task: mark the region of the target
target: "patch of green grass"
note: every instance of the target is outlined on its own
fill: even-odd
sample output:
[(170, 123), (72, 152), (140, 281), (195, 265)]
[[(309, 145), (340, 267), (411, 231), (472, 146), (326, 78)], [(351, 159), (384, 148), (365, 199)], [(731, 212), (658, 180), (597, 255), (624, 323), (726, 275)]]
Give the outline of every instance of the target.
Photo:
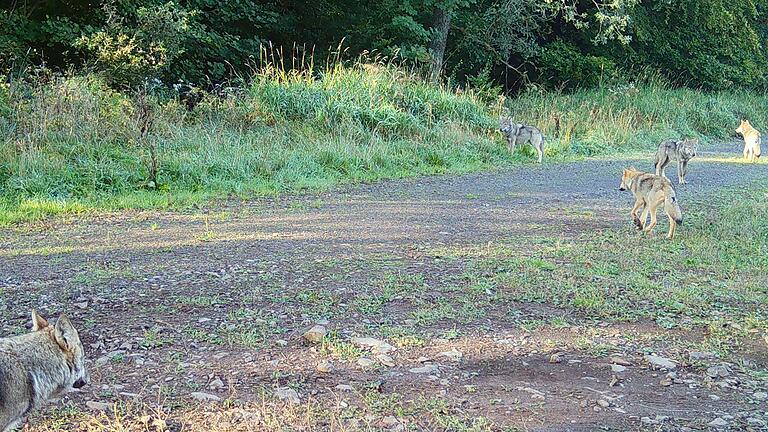
[(650, 149), (664, 139), (686, 135), (700, 137), (704, 146), (716, 140), (730, 139), (740, 120), (736, 113), (742, 113), (754, 124), (768, 126), (768, 108), (765, 95), (745, 90), (736, 90), (712, 93), (683, 88), (672, 88), (656, 83), (648, 83), (628, 91), (611, 87), (578, 90), (574, 92), (549, 92), (531, 91), (508, 101), (505, 105), (517, 121), (535, 125), (543, 130), (547, 138), (547, 155), (588, 156)]
[[(701, 137), (705, 143), (731, 137), (738, 120), (735, 111), (749, 116), (758, 129), (768, 124), (768, 105), (763, 94), (743, 91), (712, 93), (647, 84), (630, 93), (605, 88), (563, 93), (528, 92), (508, 101), (505, 106), (489, 106), (470, 89), (457, 90), (428, 83), (414, 74), (389, 64), (338, 64), (321, 74), (306, 70), (289, 73), (270, 64), (255, 72), (248, 83), (231, 97), (205, 95), (191, 113), (175, 98), (151, 98), (153, 127), (147, 140), (157, 146), (158, 168), (156, 185), (149, 182), (150, 151), (140, 140), (135, 116), (137, 102), (132, 96), (109, 89), (97, 76), (61, 77), (34, 86), (17, 79), (8, 89), (8, 107), (0, 115), (0, 164), (0, 226), (53, 216), (125, 209), (188, 208), (226, 197), (242, 198), (329, 189), (340, 184), (425, 175), (463, 173), (530, 162), (534, 157), (529, 145), (510, 156), (498, 131), (498, 115), (509, 111), (516, 120), (541, 127), (547, 137), (547, 161), (652, 149), (663, 138), (688, 134)], [(319, 208), (323, 203), (318, 200), (307, 203), (295, 202), (296, 209)], [(466, 199), (479, 199), (477, 194), (467, 194)], [(590, 217), (576, 209), (574, 215)], [(201, 240), (212, 240), (208, 233)]]
[[(768, 302), (768, 253), (768, 205), (765, 200), (768, 185), (759, 185), (720, 192), (698, 202), (688, 202), (686, 208), (686, 223), (674, 240), (645, 237), (629, 228), (622, 231), (610, 230), (573, 239), (527, 246), (532, 256), (524, 257), (500, 245), (500, 254), (492, 251), (474, 257), (468, 263), (469, 272), (494, 281), (506, 301), (545, 303), (559, 308), (578, 312), (582, 317), (633, 321), (645, 318), (654, 319), (661, 327), (672, 328), (692, 322), (707, 323), (718, 317), (726, 317), (744, 327), (751, 327), (761, 332), (768, 316), (764, 307)], [(438, 307), (431, 314), (440, 312)]]
[(342, 339), (341, 338), (336, 331), (331, 331), (325, 336), (321, 342), (320, 349), (321, 354), (348, 360), (355, 360), (363, 356), (364, 352), (356, 346)]
[(221, 345), (225, 343), (225, 341), (223, 337), (217, 333), (214, 333), (203, 329), (188, 327), (184, 329), (184, 333), (193, 340), (197, 342), (201, 342), (208, 343), (214, 345)]
[(139, 343), (144, 348), (152, 349), (153, 348), (158, 348), (173, 342), (173, 340), (169, 337), (162, 335), (161, 329), (156, 327), (152, 327), (152, 328), (145, 330), (144, 334), (142, 338)]

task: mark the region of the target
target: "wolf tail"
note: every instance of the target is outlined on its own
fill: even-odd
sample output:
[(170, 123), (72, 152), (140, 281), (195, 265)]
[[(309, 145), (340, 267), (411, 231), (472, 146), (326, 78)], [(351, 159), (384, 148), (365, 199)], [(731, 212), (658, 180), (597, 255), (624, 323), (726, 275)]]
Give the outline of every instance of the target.
[(674, 219), (677, 224), (682, 224), (683, 220), (682, 212), (680, 207), (676, 200), (676, 196), (672, 192), (665, 200), (665, 212)]

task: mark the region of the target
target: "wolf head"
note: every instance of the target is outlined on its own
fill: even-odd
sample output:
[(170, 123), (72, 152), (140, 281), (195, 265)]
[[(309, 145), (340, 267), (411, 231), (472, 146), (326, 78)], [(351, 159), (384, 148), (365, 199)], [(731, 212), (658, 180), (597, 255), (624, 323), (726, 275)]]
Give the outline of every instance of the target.
[(88, 384), (90, 378), (85, 365), (85, 354), (83, 346), (78, 333), (70, 321), (65, 315), (61, 315), (54, 326), (49, 325), (47, 321), (34, 310), (32, 312), (32, 330), (36, 332), (45, 332), (60, 350), (67, 363), (69, 371), (67, 378), (66, 387), (80, 388)]
[(500, 130), (505, 137), (510, 137), (516, 135), (519, 129), (523, 126), (514, 122), (509, 118), (500, 118), (499, 122), (500, 124)]
[(744, 120), (742, 119), (740, 124), (738, 128), (735, 131), (735, 132), (743, 135), (745, 131), (751, 128), (751, 126), (748, 120)]
[(692, 158), (696, 156), (697, 148), (698, 148), (699, 140), (697, 139), (693, 139), (685, 138), (682, 143), (680, 149), (680, 153), (688, 159)]
[(638, 171), (633, 167), (627, 168), (629, 169), (624, 169), (621, 181), (619, 188), (620, 191), (624, 191), (631, 187), (632, 180)]

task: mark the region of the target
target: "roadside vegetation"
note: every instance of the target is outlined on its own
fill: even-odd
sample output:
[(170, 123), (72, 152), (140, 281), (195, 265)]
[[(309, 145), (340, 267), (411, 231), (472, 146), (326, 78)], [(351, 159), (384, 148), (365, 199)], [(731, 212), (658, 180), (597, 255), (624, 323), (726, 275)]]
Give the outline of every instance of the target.
[(219, 89), (215, 94), (194, 88), (182, 94), (162, 87), (127, 94), (110, 88), (97, 75), (36, 77), (0, 86), (0, 225), (38, 219), (48, 215), (131, 208), (179, 208), (226, 196), (248, 197), (328, 188), (339, 184), (423, 175), (467, 172), (533, 162), (532, 149), (525, 148), (510, 156), (497, 129), (499, 115), (510, 115), (519, 121), (540, 126), (547, 137), (545, 163), (572, 158), (651, 149), (663, 138), (685, 135), (700, 136), (705, 142), (730, 139), (739, 117), (748, 117), (757, 125), (767, 124), (766, 97), (745, 91), (711, 92), (672, 88), (659, 79), (645, 79), (635, 85), (615, 85), (566, 93), (532, 90), (507, 100), (490, 83), (455, 87), (432, 85), (410, 70), (387, 62), (362, 61), (337, 64), (321, 72), (308, 67), (292, 71), (266, 64), (243, 83)]

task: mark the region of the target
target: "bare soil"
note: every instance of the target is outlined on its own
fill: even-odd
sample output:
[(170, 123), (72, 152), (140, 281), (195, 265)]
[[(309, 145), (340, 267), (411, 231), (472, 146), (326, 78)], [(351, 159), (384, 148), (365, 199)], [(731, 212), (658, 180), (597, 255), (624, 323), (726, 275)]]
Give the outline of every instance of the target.
[[(202, 391), (247, 407), (274, 398), (273, 391), (286, 386), (296, 389), (303, 403), (311, 403), (335, 413), (337, 420), (318, 421), (304, 428), (321, 430), (405, 427), (410, 430), (460, 430), (443, 416), (454, 418), (468, 431), (477, 417), (487, 418), (492, 430), (570, 431), (706, 429), (713, 419), (724, 416), (733, 430), (762, 430), (747, 418), (765, 419), (766, 404), (752, 399), (761, 382), (735, 366), (729, 382), (708, 379), (705, 365), (692, 361), (680, 347), (704, 338), (703, 331), (669, 331), (651, 322), (604, 322), (587, 319), (562, 306), (535, 303), (515, 303), (516, 315), (489, 305), (483, 314), (473, 314), (472, 305), (429, 319), (424, 318), (461, 279), (469, 261), (445, 258), (435, 251), (447, 249), (468, 251), (502, 245), (523, 254), (538, 241), (573, 238), (592, 232), (629, 229), (630, 195), (617, 190), (621, 169), (631, 164), (651, 171), (649, 160), (588, 160), (574, 163), (531, 165), (503, 171), (452, 177), (434, 177), (346, 187), (329, 193), (244, 202), (233, 200), (183, 212), (126, 212), (21, 226), (0, 231), (0, 335), (26, 332), (30, 308), (53, 318), (63, 310), (77, 323), (91, 363), (92, 383), (32, 418), (33, 430), (53, 418), (57, 407), (72, 406), (87, 414), (86, 401), (139, 401), (171, 412), (200, 406), (189, 394)], [(768, 166), (707, 161), (705, 152), (690, 164), (689, 185), (675, 187), (684, 212), (687, 204), (722, 187), (737, 186), (768, 176)], [(395, 345), (393, 368), (381, 364), (372, 353), (355, 351), (348, 342), (352, 336), (373, 336)], [(768, 347), (758, 339), (730, 361), (746, 360), (755, 371), (768, 369)], [(652, 369), (642, 356), (652, 351), (680, 362), (670, 385), (664, 384), (668, 372)], [(320, 321), (334, 334), (324, 346), (304, 342), (302, 333)], [(527, 330), (521, 323), (563, 316), (570, 323), (562, 328), (546, 325)], [(578, 347), (584, 337), (613, 347), (603, 351)], [(621, 356), (628, 364), (624, 373), (611, 372), (611, 356)], [(233, 408), (216, 402), (204, 409), (216, 414)], [(360, 355), (374, 360), (374, 367), (362, 367), (355, 361)], [(437, 366), (428, 374), (409, 371), (425, 365)], [(331, 373), (316, 370), (321, 361), (330, 361)], [(440, 355), (453, 349), (461, 353), (460, 360)], [(335, 388), (338, 384), (353, 386), (351, 393)], [(384, 421), (389, 415), (397, 416), (397, 426)], [(181, 421), (184, 430), (204, 429)], [(667, 169), (676, 186), (674, 166)], [(388, 289), (395, 293), (378, 301)], [(738, 151), (735, 145), (717, 149)], [(677, 235), (686, 236), (684, 224)]]

